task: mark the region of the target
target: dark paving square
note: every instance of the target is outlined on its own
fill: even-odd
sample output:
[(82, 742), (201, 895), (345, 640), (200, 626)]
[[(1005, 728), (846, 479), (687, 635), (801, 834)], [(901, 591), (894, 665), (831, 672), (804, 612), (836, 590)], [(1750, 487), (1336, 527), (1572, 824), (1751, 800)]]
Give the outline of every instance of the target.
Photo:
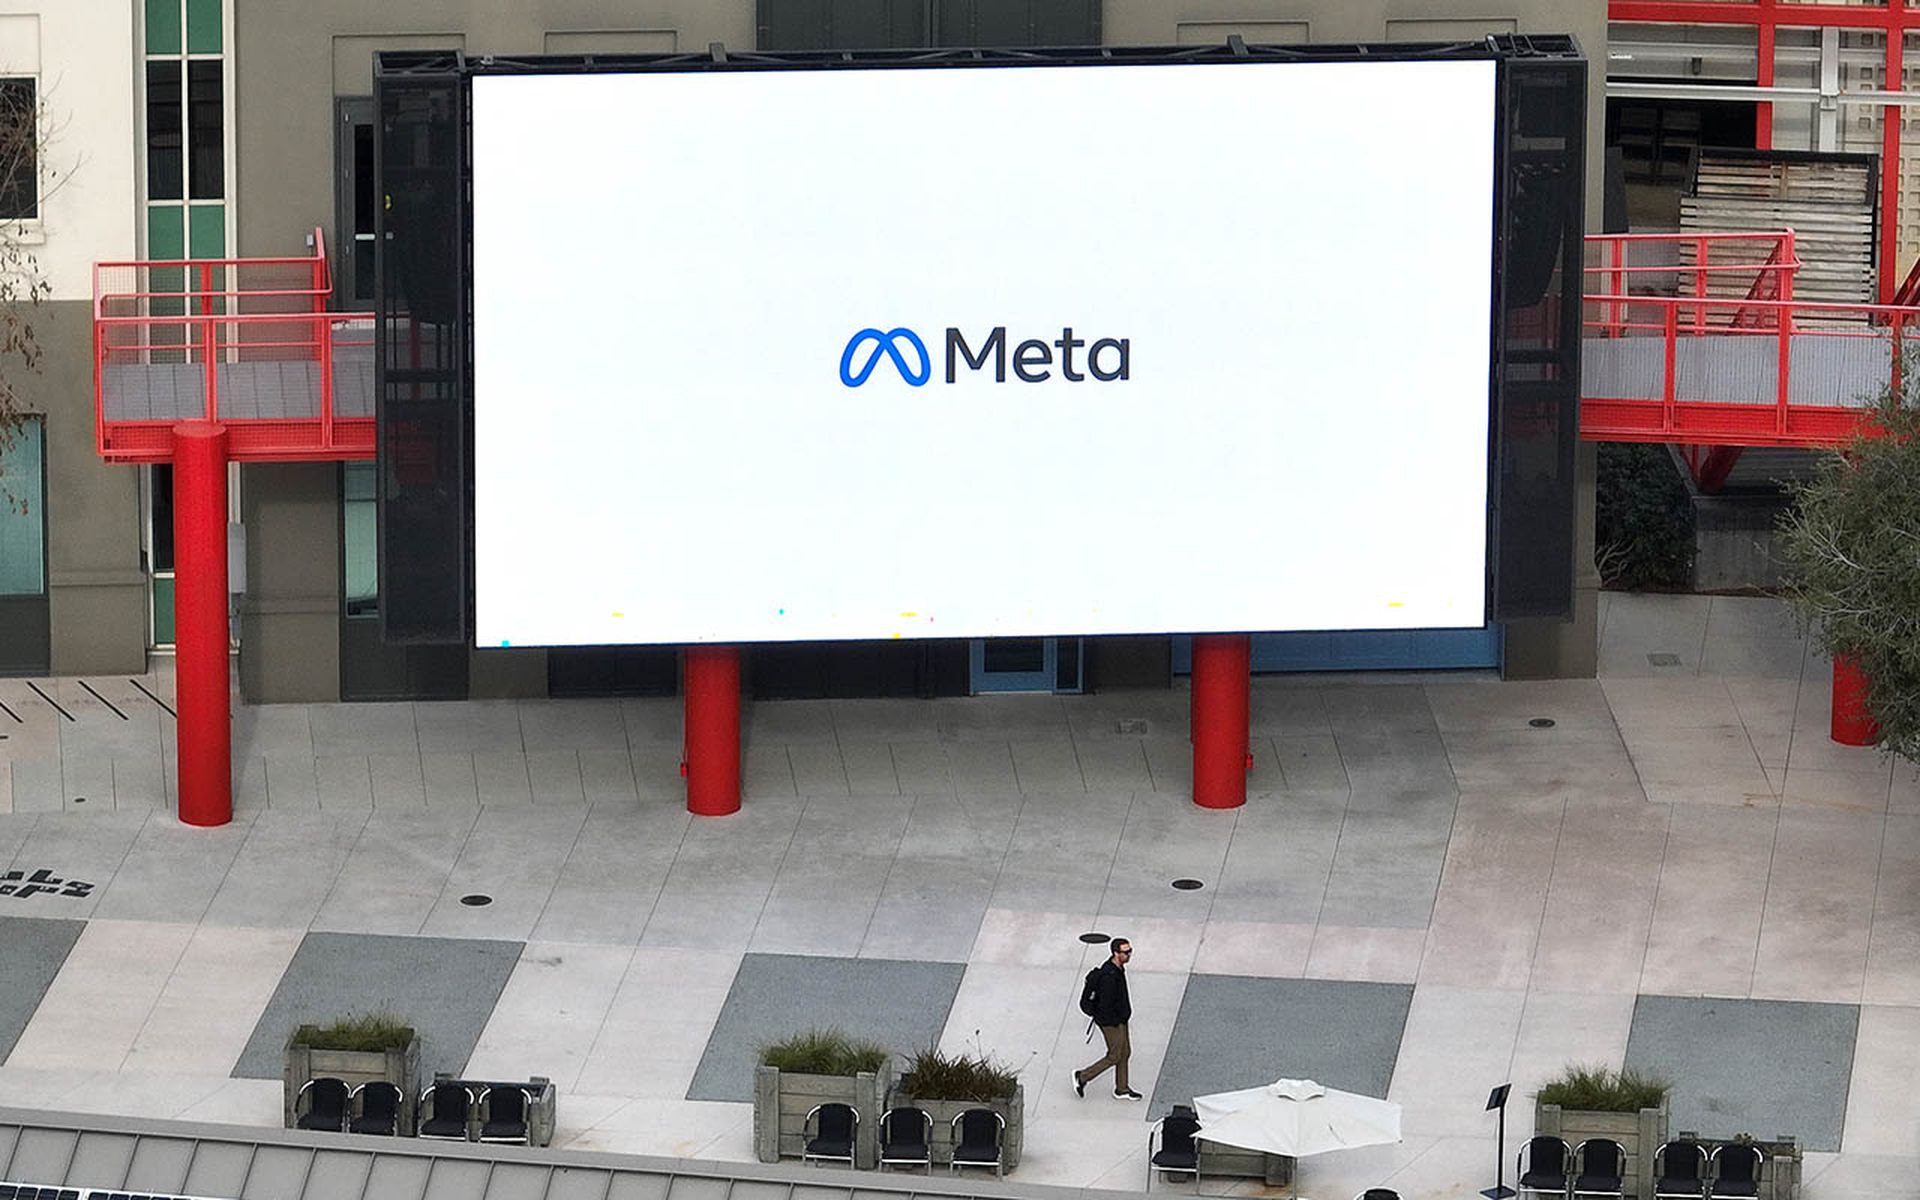
[(5, 917), (0, 917), (0, 1063), (4, 1063), (86, 925), (84, 921)]
[(1387, 1096), (1413, 992), (1409, 984), (1261, 978), (1192, 974), (1174, 1024), (1163, 1066), (1151, 1094), (1153, 1116), (1164, 1115), (1173, 1104), (1190, 1102), (1194, 1096), (1265, 1085), (1283, 1077), (1311, 1079), (1331, 1087), (1377, 1097)]
[(752, 1101), (754, 1068), (762, 1045), (814, 1028), (836, 1028), (853, 1038), (878, 1042), (896, 1052), (896, 1073), (901, 1059), (936, 1042), (941, 1034), (964, 973), (963, 964), (787, 955), (749, 954), (744, 957), (686, 1096), (696, 1100)]
[(1724, 1138), (1744, 1131), (1764, 1140), (1781, 1135), (1797, 1137), (1805, 1150), (1838, 1151), (1840, 1147), (1858, 1023), (1857, 1006), (1819, 1003), (1642, 995), (1637, 998), (1625, 1060), (1627, 1067), (1662, 1076), (1671, 1081), (1670, 1128)]
[(423, 1080), (435, 1072), (462, 1072), (522, 951), (521, 942), (313, 932), (305, 935), (231, 1074), (237, 1078), (278, 1079), (283, 1074), (285, 1041), (299, 1024), (324, 1023), (348, 1015), (383, 1011), (415, 1027), (421, 1040), (421, 1069)]

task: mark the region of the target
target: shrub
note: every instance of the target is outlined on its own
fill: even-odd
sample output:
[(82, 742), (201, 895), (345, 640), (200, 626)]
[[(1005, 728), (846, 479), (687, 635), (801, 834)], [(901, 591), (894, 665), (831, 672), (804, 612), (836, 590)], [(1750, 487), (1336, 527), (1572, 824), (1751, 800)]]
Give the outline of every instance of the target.
[(1598, 447), (1596, 515), (1596, 564), (1604, 587), (1620, 589), (1684, 590), (1690, 588), (1695, 550), (1695, 524), (1690, 497), (1666, 446), (1610, 443)]
[(390, 1014), (382, 1012), (346, 1016), (322, 1026), (304, 1025), (299, 1027), (294, 1040), (316, 1049), (357, 1051), (379, 1051), (404, 1046), (414, 1038), (415, 1030)]
[(984, 1053), (945, 1055), (936, 1046), (917, 1052), (899, 1081), (900, 1091), (915, 1098), (986, 1102), (1011, 1099), (1018, 1082), (1016, 1071)]
[(874, 1043), (851, 1039), (837, 1029), (812, 1029), (761, 1047), (760, 1063), (787, 1072), (826, 1075), (853, 1075), (880, 1070), (888, 1055), (887, 1049)]
[(1657, 1108), (1672, 1086), (1667, 1080), (1628, 1069), (1616, 1071), (1605, 1067), (1576, 1064), (1568, 1067), (1558, 1077), (1542, 1087), (1536, 1095), (1538, 1101), (1568, 1109), (1608, 1112), (1636, 1112), (1643, 1108)]
[(1920, 762), (1920, 570), (1914, 531), (1920, 528), (1920, 356), (1909, 352), (1898, 365), (1899, 388), (1888, 387), (1874, 398), (1869, 424), (1838, 452), (1826, 454), (1815, 477), (1794, 490), (1795, 506), (1783, 518), (1777, 545), (1784, 569), (1784, 593), (1802, 630), (1824, 654), (1852, 660), (1869, 678), (1867, 706), (1879, 729), (1882, 750)]

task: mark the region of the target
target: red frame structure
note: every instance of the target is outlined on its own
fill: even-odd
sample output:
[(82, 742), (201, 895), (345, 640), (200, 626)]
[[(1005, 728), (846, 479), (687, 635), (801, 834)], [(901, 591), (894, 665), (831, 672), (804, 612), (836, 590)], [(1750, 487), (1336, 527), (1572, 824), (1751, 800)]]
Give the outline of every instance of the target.
[[(1909, 7), (1906, 0), (1891, 0), (1880, 6), (1790, 2), (1783, 0), (1610, 0), (1608, 11), (1610, 21), (1639, 23), (1750, 26), (1757, 30), (1757, 85), (1770, 88), (1775, 82), (1775, 50), (1778, 28), (1834, 27), (1885, 32), (1885, 74), (1887, 91), (1901, 90), (1905, 32), (1920, 31), (1920, 7)], [(1895, 260), (1898, 224), (1900, 125), (1898, 105), (1884, 105), (1881, 158), (1878, 299), (1884, 304), (1892, 301), (1901, 271)], [(1772, 104), (1761, 102), (1756, 117), (1756, 146), (1765, 150), (1772, 147)]]
[[(1910, 327), (1920, 326), (1920, 307), (1801, 301), (1793, 297), (1793, 277), (1799, 266), (1792, 230), (1748, 233), (1590, 235), (1583, 334), (1587, 339), (1656, 338), (1662, 342), (1662, 382), (1658, 397), (1594, 395), (1591, 374), (1580, 404), (1583, 440), (1653, 442), (1720, 447), (1756, 446), (1825, 447), (1845, 441), (1865, 415), (1855, 396), (1835, 397), (1835, 404), (1791, 403), (1795, 338), (1865, 339), (1885, 343), (1884, 353), (1898, 352)], [(1770, 404), (1739, 403), (1683, 393), (1677, 361), (1683, 339), (1767, 339), (1774, 364), (1774, 401)], [(1677, 261), (1677, 255), (1647, 252), (1690, 250), (1693, 262)], [(1732, 285), (1715, 288), (1716, 276)]]
[[(227, 454), (231, 461), (303, 461), (371, 459), (375, 451), (374, 417), (335, 415), (333, 370), (338, 349), (373, 346), (373, 314), (329, 312), (332, 283), (323, 230), (314, 229), (314, 253), (308, 257), (165, 260), (99, 263), (94, 266), (94, 376), (97, 448), (102, 457), (113, 462), (158, 463), (173, 460), (175, 418), (148, 420), (107, 419), (107, 370), (117, 367), (192, 364), (204, 368), (203, 409), (194, 419), (228, 424)], [(319, 369), (318, 406), (314, 416), (233, 419), (220, 416), (220, 366), (248, 362), (313, 362)]]

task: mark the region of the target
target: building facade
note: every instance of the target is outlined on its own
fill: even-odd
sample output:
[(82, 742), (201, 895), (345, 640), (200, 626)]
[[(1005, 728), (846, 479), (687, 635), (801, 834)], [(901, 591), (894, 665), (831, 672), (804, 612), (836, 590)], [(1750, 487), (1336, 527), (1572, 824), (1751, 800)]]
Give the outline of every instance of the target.
[[(1572, 32), (1598, 66), (1608, 31), (1599, 0), (1471, 6), (1447, 0), (1424, 3), (964, 0), (862, 5), (838, 0), (653, 0), (542, 0), (505, 6), (480, 0), (344, 0), (317, 6), (253, 0), (67, 0), (56, 4), (0, 3), (1, 89), (16, 71), (42, 81), (49, 161), (71, 152), (79, 165), (47, 198), (37, 229), (55, 296), (48, 308), (46, 366), (28, 382), (35, 419), (9, 460), (9, 477), (45, 489), (38, 643), (6, 614), (31, 612), (34, 550), (19, 518), (0, 539), (0, 590), (19, 589), (0, 611), (0, 668), (15, 673), (135, 672), (171, 642), (171, 491), (168, 467), (105, 466), (94, 454), (89, 265), (97, 261), (299, 256), (320, 229), (334, 265), (334, 309), (365, 312), (373, 306), (373, 56), (380, 51), (457, 49), (475, 55), (673, 52), (722, 45), (768, 50), (969, 45), (1152, 45), (1218, 43), (1229, 36), (1280, 43), (1465, 40), (1491, 33)], [(234, 609), (242, 693), (252, 702), (671, 691), (676, 682), (671, 650), (565, 651), (390, 645), (381, 640), (372, 463), (250, 463), (236, 469), (232, 517), (245, 544)], [(1165, 684), (1179, 659), (1172, 639), (1147, 637), (1009, 645), (781, 647), (754, 651), (748, 667), (756, 695), (903, 694), (966, 691), (995, 674), (1033, 686), (1102, 687)], [(1508, 676), (1590, 676), (1595, 658), (1597, 578), (1591, 568), (1593, 457), (1583, 448), (1575, 618), (1511, 623), (1490, 640)], [(1599, 218), (1604, 78), (1597, 68), (1589, 76), (1589, 212)], [(1364, 448), (1356, 448), (1355, 486), (1364, 486)]]

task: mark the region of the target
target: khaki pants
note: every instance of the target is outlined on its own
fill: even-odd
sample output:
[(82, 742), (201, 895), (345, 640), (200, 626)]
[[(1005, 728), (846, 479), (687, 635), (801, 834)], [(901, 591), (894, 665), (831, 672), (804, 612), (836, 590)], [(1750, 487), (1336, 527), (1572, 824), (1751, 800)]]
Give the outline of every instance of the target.
[(1076, 1073), (1076, 1080), (1090, 1083), (1110, 1067), (1115, 1070), (1115, 1093), (1129, 1091), (1128, 1074), (1128, 1060), (1130, 1056), (1130, 1043), (1127, 1024), (1120, 1025), (1098, 1027), (1105, 1041), (1107, 1052), (1105, 1056), (1088, 1067)]

